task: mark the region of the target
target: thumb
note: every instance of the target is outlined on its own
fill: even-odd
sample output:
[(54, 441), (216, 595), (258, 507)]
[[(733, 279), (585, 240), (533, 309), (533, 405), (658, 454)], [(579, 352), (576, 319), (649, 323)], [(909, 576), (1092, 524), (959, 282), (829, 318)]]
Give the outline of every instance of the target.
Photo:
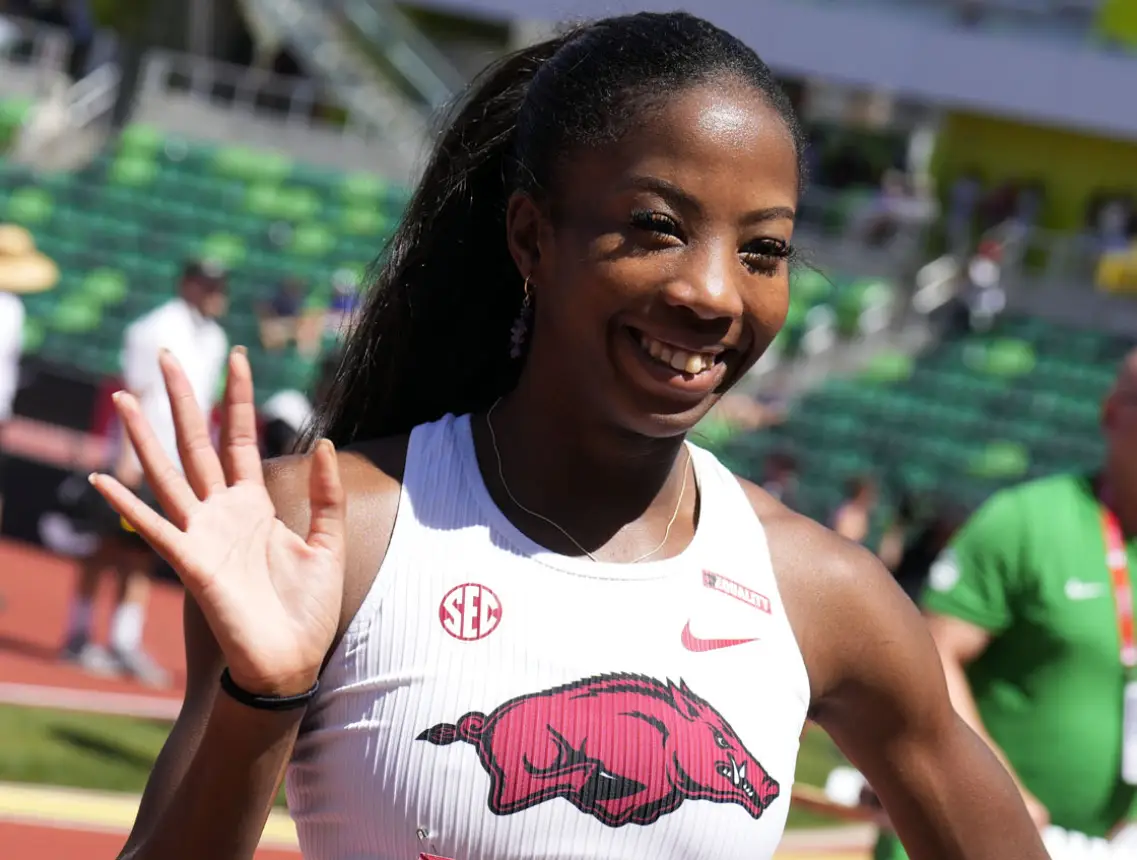
[(309, 477), (310, 525), (307, 542), (310, 547), (324, 549), (342, 560), (344, 539), (345, 501), (338, 465), (338, 458), (333, 444), (328, 439), (321, 439), (314, 452)]

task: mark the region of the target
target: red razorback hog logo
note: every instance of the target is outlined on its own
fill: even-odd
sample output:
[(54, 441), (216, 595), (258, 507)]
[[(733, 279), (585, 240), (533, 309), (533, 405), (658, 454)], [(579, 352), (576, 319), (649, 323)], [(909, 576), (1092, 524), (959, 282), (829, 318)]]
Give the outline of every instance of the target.
[(585, 679), (565, 686), (512, 699), (486, 715), (472, 711), (453, 724), (443, 723), (423, 731), (417, 738), (441, 746), (461, 741), (474, 745), (491, 781), (488, 805), (493, 813), (506, 816), (560, 796), (606, 825), (650, 824), (679, 807), (687, 799), (739, 804), (755, 819), (779, 796), (779, 786), (748, 751), (729, 724), (714, 708), (691, 692), (682, 680), (678, 686), (639, 675), (616, 674)]

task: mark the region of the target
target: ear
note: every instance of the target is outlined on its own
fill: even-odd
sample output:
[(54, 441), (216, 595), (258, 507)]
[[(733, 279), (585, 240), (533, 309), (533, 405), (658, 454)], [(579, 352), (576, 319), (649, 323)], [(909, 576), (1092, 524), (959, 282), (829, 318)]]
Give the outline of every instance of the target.
[(507, 204), (506, 223), (507, 242), (510, 253), (522, 277), (529, 277), (536, 281), (541, 280), (538, 271), (542, 261), (541, 242), (544, 225), (544, 216), (540, 207), (529, 194), (519, 191), (512, 194)]

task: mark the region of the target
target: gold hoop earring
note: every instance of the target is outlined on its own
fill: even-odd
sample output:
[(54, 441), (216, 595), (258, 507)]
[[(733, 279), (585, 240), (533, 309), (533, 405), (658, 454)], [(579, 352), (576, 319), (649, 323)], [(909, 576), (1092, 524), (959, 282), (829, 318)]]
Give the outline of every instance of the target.
[(531, 325), (532, 319), (532, 292), (530, 284), (530, 279), (527, 275), (524, 281), (523, 288), (524, 296), (519, 313), (511, 329), (511, 336), (510, 357), (517, 360), (522, 356)]

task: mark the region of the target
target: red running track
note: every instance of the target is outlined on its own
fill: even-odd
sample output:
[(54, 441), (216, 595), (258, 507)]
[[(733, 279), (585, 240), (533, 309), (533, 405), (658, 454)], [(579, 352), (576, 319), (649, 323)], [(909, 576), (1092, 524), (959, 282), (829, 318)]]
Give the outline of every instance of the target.
[[(75, 564), (33, 548), (0, 542), (0, 683), (28, 684), (82, 691), (124, 692), (163, 696), (180, 701), (184, 677), (184, 654), (181, 619), (181, 596), (179, 588), (164, 583), (155, 587), (144, 633), (145, 645), (163, 666), (173, 673), (175, 688), (158, 692), (124, 680), (92, 678), (76, 668), (59, 662), (56, 657), (64, 633), (70, 596), (75, 577)], [(125, 834), (69, 828), (65, 822), (55, 826), (0, 821), (0, 857), (7, 860), (114, 860), (125, 841)], [(110, 615), (112, 598), (109, 581), (98, 597), (95, 628), (95, 637), (105, 637)], [(296, 860), (297, 853), (282, 851), (262, 851), (257, 854), (258, 860)]]
[[(155, 691), (125, 680), (94, 678), (74, 667), (58, 662), (57, 657), (64, 635), (70, 598), (76, 575), (75, 564), (35, 548), (0, 542), (0, 683), (33, 684), (69, 689), (159, 695), (180, 701), (184, 687), (184, 647), (182, 639), (181, 608), (182, 598), (179, 586), (156, 582), (144, 630), (144, 645), (157, 661), (172, 674), (174, 684), (171, 690)], [(112, 582), (106, 581), (100, 590), (96, 604), (94, 631), (96, 641), (105, 641), (112, 605)]]

